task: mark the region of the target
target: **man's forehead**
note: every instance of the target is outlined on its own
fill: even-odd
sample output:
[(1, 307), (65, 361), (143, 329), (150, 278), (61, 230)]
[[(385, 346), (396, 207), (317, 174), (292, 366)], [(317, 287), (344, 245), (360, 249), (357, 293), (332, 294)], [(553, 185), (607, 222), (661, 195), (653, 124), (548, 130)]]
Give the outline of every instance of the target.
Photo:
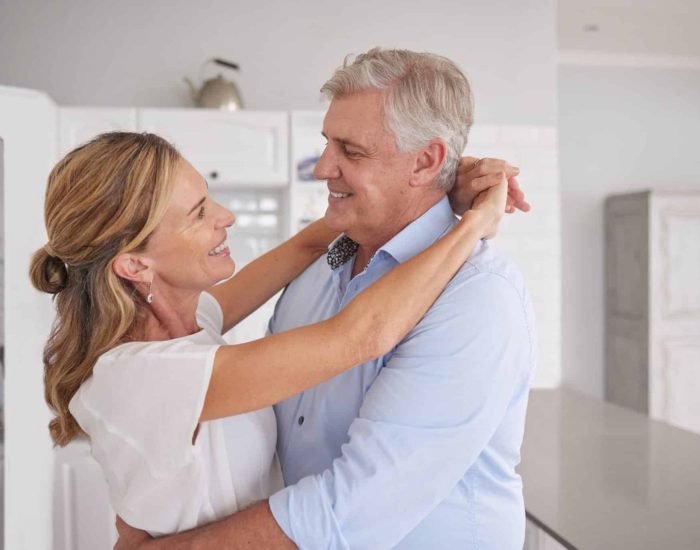
[(375, 141), (384, 131), (384, 119), (380, 93), (361, 92), (360, 93), (333, 99), (324, 118), (322, 134), (328, 139), (366, 144)]

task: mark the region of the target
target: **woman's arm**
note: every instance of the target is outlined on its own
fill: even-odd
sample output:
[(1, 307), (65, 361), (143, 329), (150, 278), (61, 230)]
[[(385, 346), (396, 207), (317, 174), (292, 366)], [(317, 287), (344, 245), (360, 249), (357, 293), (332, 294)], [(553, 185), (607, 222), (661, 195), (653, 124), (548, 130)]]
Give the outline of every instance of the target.
[[(315, 222), (279, 246), (256, 259), (227, 281), (208, 290), (217, 299), (224, 313), (223, 333), (227, 331), (261, 306), (302, 272), (317, 258), (326, 252), (329, 245), (339, 234), (329, 229), (321, 219)], [(501, 175), (505, 173), (509, 185), (506, 212), (512, 212), (517, 208), (526, 212), (529, 207), (515, 177), (520, 170), (500, 159), (465, 157), (460, 159), (455, 184), (449, 195), (451, 205), (456, 214), (461, 215), (470, 208), (475, 196), (500, 182)]]
[(507, 195), (507, 181), (503, 175), (501, 183), (487, 191), (483, 200), (477, 201), (452, 230), (434, 244), (410, 260), (396, 267), (358, 295), (340, 312), (328, 320), (274, 335), (241, 345), (222, 346), (216, 354), (212, 375), (200, 420), (204, 421), (254, 410), (273, 404), (345, 371), (356, 365), (387, 352), (403, 338), (425, 313), (469, 256), (480, 238), (492, 236), (503, 213)]
[(223, 332), (227, 331), (257, 309), (295, 278), (317, 258), (328, 250), (328, 246), (339, 233), (328, 228), (323, 221), (319, 220), (313, 223), (282, 244), (253, 261), (227, 281), (211, 288), (209, 292), (214, 296), (221, 306), (224, 315)]

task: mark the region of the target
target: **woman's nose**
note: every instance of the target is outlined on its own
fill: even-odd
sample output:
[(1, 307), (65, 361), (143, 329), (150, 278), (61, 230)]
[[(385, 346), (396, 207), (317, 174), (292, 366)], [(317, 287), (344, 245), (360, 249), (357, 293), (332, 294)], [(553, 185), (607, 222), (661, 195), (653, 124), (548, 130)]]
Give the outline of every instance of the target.
[(220, 205), (218, 205), (220, 209), (220, 213), (218, 217), (218, 227), (228, 227), (232, 226), (235, 222), (236, 218), (235, 214), (226, 208)]

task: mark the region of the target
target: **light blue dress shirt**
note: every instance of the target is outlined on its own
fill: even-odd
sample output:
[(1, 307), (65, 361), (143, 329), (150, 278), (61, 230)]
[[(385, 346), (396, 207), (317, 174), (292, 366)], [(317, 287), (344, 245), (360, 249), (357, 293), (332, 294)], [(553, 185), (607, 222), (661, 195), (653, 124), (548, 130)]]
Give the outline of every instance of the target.
[[(519, 270), (491, 245), (483, 240), (426, 315), (390, 353), (353, 369), (277, 405), (278, 441), (277, 449), (287, 487), (270, 497), (271, 512), (285, 533), (302, 549), (471, 549), (522, 550), (525, 522), (521, 479), (514, 470), (519, 461), (529, 387), (536, 362), (535, 324), (531, 305)], [(352, 298), (386, 272), (424, 250), (457, 222), (445, 197), (378, 250), (364, 271), (351, 280), (353, 259), (332, 271), (323, 256), (287, 287), (270, 322), (270, 332), (279, 332), (326, 319), (341, 310)]]

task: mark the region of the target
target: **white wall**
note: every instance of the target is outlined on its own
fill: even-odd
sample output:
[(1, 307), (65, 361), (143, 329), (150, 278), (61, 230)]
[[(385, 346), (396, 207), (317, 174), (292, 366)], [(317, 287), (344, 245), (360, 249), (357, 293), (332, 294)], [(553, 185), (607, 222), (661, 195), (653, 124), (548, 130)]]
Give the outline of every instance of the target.
[(559, 72), (559, 110), (562, 223), (563, 384), (601, 399), (604, 394), (604, 199), (607, 195), (642, 189), (700, 188), (700, 161), (698, 132), (700, 128), (700, 71), (645, 68), (562, 66)]
[(555, 0), (354, 0), (349, 2), (334, 0), (268, 1), (214, 0), (199, 4), (189, 0), (97, 2), (90, 0), (52, 2), (45, 0), (0, 0), (0, 84), (45, 90), (59, 105), (186, 106), (190, 103), (182, 77), (195, 77), (202, 61), (215, 55), (238, 62), (243, 69), (237, 80), (249, 108), (292, 110), (318, 107), (318, 89), (349, 52), (359, 53), (375, 45), (439, 52), (453, 59), (468, 73), (475, 87), (478, 123), (533, 124), (555, 124), (556, 117)]

